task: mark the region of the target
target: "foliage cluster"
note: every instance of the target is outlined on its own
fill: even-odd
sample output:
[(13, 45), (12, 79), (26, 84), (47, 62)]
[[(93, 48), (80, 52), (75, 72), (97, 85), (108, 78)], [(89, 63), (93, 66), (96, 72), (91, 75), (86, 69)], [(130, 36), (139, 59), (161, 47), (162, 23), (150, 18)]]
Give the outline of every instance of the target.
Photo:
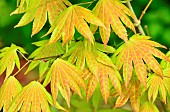
[[(63, 111), (98, 111), (102, 112), (119, 111), (128, 111), (123, 106), (130, 102), (133, 111), (138, 112), (158, 112), (155, 102), (163, 104), (169, 103), (170, 87), (170, 53), (164, 54), (156, 47), (163, 48), (167, 47), (149, 39), (152, 37), (146, 36), (140, 24), (140, 21), (143, 15), (138, 20), (133, 11), (130, 1), (110, 0), (94, 0), (89, 2), (74, 4), (66, 0), (17, 0), (17, 9), (11, 13), (11, 15), (24, 13), (20, 21), (15, 27), (21, 27), (33, 21), (32, 36), (40, 32), (47, 21), (51, 24), (48, 32), (43, 37), (51, 34), (50, 38), (48, 39), (32, 43), (38, 47), (28, 58), (24, 55), (28, 53), (23, 48), (13, 44), (0, 50), (0, 75), (5, 72), (6, 76), (0, 90), (0, 110), (2, 107), (4, 112), (18, 112), (16, 111), (27, 112), (33, 111), (40, 112), (51, 112), (51, 106)], [(22, 86), (15, 76), (28, 65), (27, 71), (24, 73), (26, 74), (38, 66), (39, 69), (39, 78), (35, 81), (31, 81), (27, 86)], [(20, 56), (22, 56), (27, 62), (20, 68)], [(117, 40), (113, 45), (108, 45), (109, 41), (113, 39)], [(80, 107), (76, 103), (87, 104), (87, 108)], [(78, 101), (77, 94), (80, 98), (79, 102), (72, 98), (76, 97)], [(13, 73), (15, 67), (19, 68), (17, 72)], [(45, 90), (48, 85), (50, 85), (50, 91)], [(162, 59), (160, 63), (158, 62), (156, 58)], [(61, 104), (61, 100), (65, 100), (65, 103)], [(86, 101), (82, 99), (86, 97)]]

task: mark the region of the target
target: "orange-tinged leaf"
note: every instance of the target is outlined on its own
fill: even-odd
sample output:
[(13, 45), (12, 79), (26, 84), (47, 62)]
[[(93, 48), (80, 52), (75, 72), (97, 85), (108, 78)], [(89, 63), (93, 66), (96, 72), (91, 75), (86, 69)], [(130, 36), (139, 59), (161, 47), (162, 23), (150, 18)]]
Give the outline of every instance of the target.
[(11, 103), (14, 99), (17, 94), (22, 90), (22, 87), (18, 80), (13, 76), (10, 76), (3, 84), (1, 87), (0, 92), (0, 110), (1, 110), (3, 106), (3, 111), (6, 112), (7, 112), (7, 111), (9, 108)]
[[(94, 74), (91, 74), (91, 75), (88, 81), (87, 90), (86, 92), (87, 96), (87, 101), (90, 98), (94, 91), (96, 87), (98, 82), (100, 83), (100, 88), (102, 96), (105, 102), (106, 104), (109, 96), (110, 91), (109, 93), (110, 86), (109, 81), (110, 79), (112, 83), (116, 90), (116, 93), (117, 91), (120, 95), (122, 94), (120, 80), (121, 80), (120, 78), (120, 74), (116, 71), (117, 70), (109, 66), (99, 63), (98, 62), (99, 71), (98, 69), (97, 78), (96, 77)], [(98, 77), (99, 81), (97, 80)]]
[(133, 78), (133, 80), (132, 78), (127, 88), (124, 86), (123, 85), (122, 92), (122, 96), (119, 96), (116, 101), (115, 108), (117, 108), (123, 106), (128, 100), (130, 98), (131, 105), (133, 110), (135, 111), (133, 112), (139, 112), (140, 106), (140, 88), (139, 81), (137, 79)]
[(95, 90), (96, 87), (98, 82), (95, 75), (91, 75), (89, 78), (86, 92), (86, 98), (88, 102), (89, 99), (92, 95)]
[[(126, 29), (122, 23), (123, 22), (124, 24), (135, 32), (135, 28), (133, 24), (129, 18), (127, 17), (130, 16), (133, 18), (134, 18), (134, 16), (127, 7), (122, 4), (119, 0), (99, 0), (95, 7), (94, 6), (93, 12), (99, 17), (106, 27), (105, 29), (101, 27), (99, 27), (100, 34), (103, 42), (105, 46), (106, 46), (109, 40), (110, 34), (110, 26), (111, 26), (114, 32), (121, 38), (125, 41), (129, 40), (128, 39), (127, 37), (127, 33)], [(92, 30), (94, 33), (97, 29), (97, 26), (92, 26)]]
[(76, 28), (78, 32), (86, 38), (92, 43), (93, 43), (94, 39), (94, 37), (88, 25), (85, 21), (85, 20), (90, 23), (93, 24), (104, 27), (103, 23), (89, 10), (84, 8), (80, 6), (74, 5), (72, 5), (63, 11), (52, 26), (49, 30), (45, 35), (47, 35), (52, 32), (52, 33), (49, 44), (50, 43), (52, 43), (56, 41), (61, 37), (62, 37), (63, 43), (64, 44), (70, 40), (73, 36), (75, 32), (74, 26)]
[(104, 101), (106, 105), (109, 95), (109, 91), (110, 87), (109, 84), (109, 80), (108, 75), (106, 69), (107, 71), (106, 67), (101, 64), (99, 64), (99, 71), (98, 72), (100, 85), (102, 96), (104, 100)]
[[(170, 61), (162, 52), (155, 48), (156, 47), (163, 47), (163, 46), (157, 43), (147, 39), (151, 38), (147, 36), (141, 36), (137, 34), (131, 37), (129, 41), (125, 43), (116, 51), (114, 56), (113, 57), (117, 56), (116, 60), (116, 64), (120, 70), (123, 64), (123, 74), (126, 86), (128, 85), (130, 79), (131, 79), (133, 67), (132, 63), (133, 61), (135, 71), (138, 78), (143, 85), (146, 86), (146, 78), (147, 76), (146, 65), (150, 68), (156, 73), (162, 77), (163, 77), (163, 74), (162, 69), (158, 62), (157, 61), (153, 56), (154, 54), (157, 58), (158, 57), (165, 60)], [(144, 43), (145, 41), (146, 43), (146, 44)]]
[(15, 63), (18, 68), (19, 69), (20, 69), (20, 65), (19, 58), (17, 52), (18, 49), (21, 53), (26, 54), (26, 53), (23, 48), (20, 47), (13, 44), (12, 43), (11, 47), (6, 47), (0, 50), (0, 76), (6, 69), (6, 79), (9, 77), (14, 69), (15, 65)]
[(84, 82), (82, 78), (81, 79), (81, 74), (82, 74), (80, 70), (79, 70), (73, 65), (68, 62), (61, 59), (57, 58), (53, 63), (48, 74), (49, 75), (51, 76), (47, 76), (52, 78), (48, 79), (51, 81), (51, 90), (54, 102), (55, 105), (58, 94), (58, 91), (60, 91), (62, 96), (63, 96), (66, 101), (69, 107), (70, 103), (70, 98), (71, 94), (70, 89), (74, 91), (76, 93), (81, 97), (81, 93), (80, 88), (79, 86), (84, 87), (82, 88), (86, 89), (86, 87)]
[[(67, 8), (67, 6), (65, 5), (71, 6), (71, 3), (66, 0), (39, 0), (29, 1), (25, 0), (28, 2), (22, 1), (21, 1), (17, 9), (13, 12), (10, 14), (19, 14), (25, 12), (26, 12), (23, 16), (19, 22), (15, 27), (18, 27), (23, 26), (29, 23), (34, 20), (33, 24), (32, 35), (32, 36), (39, 32), (43, 27), (45, 24), (47, 20), (47, 14), (48, 12), (48, 16), (50, 24), (53, 24), (55, 20), (63, 10)], [(25, 4), (27, 5), (24, 5)]]
[(134, 111), (135, 112), (139, 112), (140, 106), (140, 84), (138, 80), (133, 80), (131, 91), (130, 101), (133, 109)]
[[(9, 112), (19, 111), (20, 110), (22, 112), (22, 111), (27, 112), (29, 111), (34, 112), (32, 111), (41, 112), (52, 112), (50, 111), (50, 107), (48, 103), (48, 102), (51, 103), (51, 100), (49, 98), (49, 94), (46, 90), (39, 82), (33, 81), (31, 82), (26, 86), (22, 89), (13, 101), (8, 111)], [(60, 106), (58, 105), (60, 104), (56, 104), (60, 107), (57, 107), (62, 110), (66, 110)]]
[[(109, 96), (109, 93), (110, 85), (109, 83), (110, 79), (115, 88), (118, 93), (121, 94), (121, 86), (120, 82), (121, 78), (119, 72), (117, 71), (115, 66), (109, 57), (104, 53), (97, 49), (98, 46), (96, 45), (91, 45), (89, 41), (83, 41), (85, 42), (80, 41), (79, 43), (78, 41), (74, 48), (70, 48), (68, 51), (68, 53), (64, 54), (63, 58), (68, 57), (68, 61), (73, 62), (71, 63), (76, 63), (76, 66), (81, 67), (83, 67), (80, 69), (87, 69), (88, 72), (83, 75), (82, 76), (85, 80), (90, 74), (90, 79), (89, 77), (86, 93), (87, 94), (86, 97), (88, 101), (89, 99), (95, 90), (96, 87), (98, 83), (100, 83), (100, 87), (103, 98), (105, 101), (106, 104)], [(82, 61), (83, 59), (83, 62), (80, 62), (79, 57)], [(87, 66), (83, 65), (85, 64), (85, 61)], [(91, 73), (89, 73), (90, 70)], [(88, 76), (83, 76), (86, 75)]]

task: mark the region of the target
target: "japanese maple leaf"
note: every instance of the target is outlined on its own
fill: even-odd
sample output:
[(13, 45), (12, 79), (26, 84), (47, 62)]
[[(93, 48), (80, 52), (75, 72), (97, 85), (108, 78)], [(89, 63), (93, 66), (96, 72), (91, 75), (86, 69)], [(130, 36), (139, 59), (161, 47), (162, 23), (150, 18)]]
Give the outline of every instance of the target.
[(135, 112), (139, 112), (140, 106), (140, 84), (138, 80), (134, 78), (132, 79), (131, 80), (127, 88), (124, 86), (122, 88), (122, 96), (119, 96), (116, 101), (115, 108), (117, 108), (123, 106), (128, 100), (129, 98), (131, 103), (131, 104), (134, 111)]
[(28, 67), (27, 71), (24, 73), (26, 74), (37, 66), (39, 65), (39, 73), (40, 79), (41, 77), (47, 70), (49, 66), (52, 59), (54, 58), (54, 59), (59, 56), (59, 55), (64, 54), (64, 48), (63, 48), (61, 43), (60, 42), (56, 42), (51, 44), (48, 44), (49, 40), (43, 40), (41, 41), (32, 43), (38, 47), (29, 57), (29, 59), (33, 58), (34, 61), (31, 61), (31, 62)]
[(56, 105), (51, 104), (53, 103), (53, 101), (51, 95), (47, 92), (45, 88), (38, 82), (34, 81), (31, 82), (20, 91), (15, 98), (10, 106), (9, 110), (7, 111), (10, 112), (16, 112), (20, 110), (22, 112), (35, 112), (33, 111), (40, 112), (51, 112), (50, 109), (49, 103), (56, 107), (56, 108), (66, 111), (63, 107), (61, 107), (56, 101)]
[[(106, 46), (109, 40), (111, 30), (110, 27), (111, 26), (114, 32), (122, 39), (126, 42), (128, 40), (127, 36), (127, 32), (125, 27), (124, 26), (125, 25), (131, 29), (135, 32), (135, 28), (133, 24), (129, 18), (128, 16), (132, 16), (130, 17), (134, 18), (134, 16), (129, 9), (125, 6), (118, 0), (99, 0), (95, 7), (94, 7), (93, 11), (101, 20), (104, 23), (105, 27), (106, 28), (100, 27), (99, 28), (100, 34), (103, 42), (105, 46)], [(92, 31), (94, 32), (96, 31), (98, 26), (92, 26)], [(124, 22), (124, 25), (123, 24)]]
[(6, 112), (7, 112), (8, 108), (9, 110), (10, 105), (14, 99), (17, 94), (22, 90), (22, 86), (19, 82), (14, 76), (10, 76), (3, 84), (1, 87), (0, 92), (0, 110), (1, 110), (3, 106), (3, 111)]
[[(100, 83), (100, 87), (103, 98), (105, 101), (106, 104), (109, 96), (109, 91), (110, 87), (109, 83), (110, 79), (112, 83), (119, 94), (121, 94), (121, 88), (120, 79), (121, 81), (120, 75), (116, 69), (115, 65), (113, 63), (109, 57), (104, 53), (103, 52), (109, 51), (113, 53), (114, 49), (110, 46), (106, 46), (104, 51), (104, 46), (101, 44), (97, 43), (96, 43), (93, 45), (91, 45), (91, 43), (87, 41), (79, 41), (81, 42), (77, 42), (77, 44), (71, 47), (65, 55), (63, 55), (63, 58), (68, 57), (68, 61), (76, 64), (76, 66), (83, 70), (87, 68), (91, 73), (88, 83), (87, 91), (86, 92), (87, 96), (86, 96), (88, 101), (95, 89), (98, 82)], [(89, 77), (89, 73), (87, 73), (88, 75)], [(82, 76), (85, 77), (87, 76)], [(102, 48), (101, 46), (102, 45)]]
[(47, 20), (47, 14), (48, 12), (48, 17), (50, 24), (53, 24), (55, 20), (63, 10), (67, 8), (67, 6), (65, 5), (71, 6), (71, 3), (67, 0), (20, 0), (22, 1), (18, 2), (18, 7), (15, 11), (10, 14), (18, 14), (22, 13), (26, 12), (25, 13), (22, 17), (18, 24), (14, 27), (18, 27), (23, 26), (29, 23), (34, 20), (33, 25), (32, 32), (32, 36), (37, 33), (42, 29), (45, 24)]
[(74, 5), (72, 5), (63, 11), (57, 19), (56, 21), (49, 30), (46, 35), (50, 34), (52, 31), (52, 33), (49, 44), (50, 43), (52, 43), (56, 41), (62, 36), (63, 44), (64, 44), (70, 40), (73, 36), (75, 32), (74, 26), (80, 34), (86, 38), (92, 43), (93, 43), (94, 39), (94, 37), (86, 21), (92, 24), (94, 24), (98, 26), (104, 27), (103, 23), (89, 10), (80, 6)]
[[(149, 40), (147, 40), (151, 38), (148, 36), (143, 36), (136, 34), (131, 37), (130, 40), (125, 43), (118, 48), (113, 57), (112, 60), (116, 59), (116, 64), (119, 69), (121, 69), (122, 66), (123, 68), (123, 76), (125, 83), (126, 87), (127, 87), (132, 75), (133, 66), (134, 64), (134, 68), (139, 80), (140, 80), (143, 85), (146, 86), (147, 74), (146, 65), (156, 73), (160, 76), (163, 77), (163, 74), (162, 69), (160, 65), (157, 61), (153, 56), (153, 55), (160, 58), (165, 60), (170, 61), (162, 52), (155, 48), (156, 47), (158, 47), (165, 48), (165, 47), (153, 41)], [(114, 57), (115, 56), (117, 56), (117, 58)], [(133, 61), (133, 65), (132, 63)]]
[(16, 63), (17, 68), (20, 69), (20, 65), (19, 58), (17, 52), (18, 51), (24, 54), (26, 54), (26, 53), (23, 48), (20, 47), (13, 44), (9, 47), (6, 47), (0, 50), (0, 76), (6, 69), (6, 78), (8, 78), (11, 74), (14, 69)]
[(80, 86), (82, 86), (85, 90), (86, 88), (84, 81), (81, 77), (81, 73), (82, 74), (80, 70), (78, 70), (75, 66), (68, 62), (61, 59), (57, 58), (53, 63), (47, 75), (43, 85), (46, 86), (51, 80), (51, 88), (52, 96), (54, 101), (54, 105), (56, 103), (56, 99), (58, 95), (58, 91), (60, 91), (61, 95), (63, 96), (66, 101), (69, 107), (70, 105), (71, 90), (72, 90), (76, 93), (81, 97), (81, 93), (79, 85)]
[(98, 62), (98, 67), (99, 69), (97, 73), (97, 77), (93, 74), (91, 74), (89, 78), (86, 92), (86, 97), (88, 101), (89, 99), (94, 92), (96, 88), (98, 83), (100, 83), (100, 87), (101, 93), (105, 103), (107, 103), (107, 101), (109, 97), (110, 83), (109, 85), (110, 80), (112, 84), (115, 88), (117, 92), (121, 95), (122, 93), (120, 81), (121, 79), (119, 72), (115, 69), (113, 69), (113, 68), (103, 64), (99, 63)]
[(169, 68), (164, 70), (163, 69), (164, 77), (162, 78), (159, 76), (155, 74), (152, 74), (148, 79), (147, 84), (147, 88), (143, 90), (149, 89), (148, 90), (148, 99), (150, 102), (154, 102), (156, 99), (158, 95), (158, 92), (161, 99), (165, 104), (166, 102), (167, 96), (167, 92), (169, 95), (170, 91), (170, 70)]

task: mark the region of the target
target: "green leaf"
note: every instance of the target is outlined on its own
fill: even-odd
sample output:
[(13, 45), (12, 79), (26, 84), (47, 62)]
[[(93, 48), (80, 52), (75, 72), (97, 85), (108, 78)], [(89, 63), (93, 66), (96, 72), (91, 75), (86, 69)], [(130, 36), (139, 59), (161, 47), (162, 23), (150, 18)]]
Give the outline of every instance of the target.
[(140, 112), (159, 112), (158, 108), (152, 103), (151, 102), (147, 102), (143, 104), (140, 110)]
[(43, 59), (57, 57), (59, 55), (64, 54), (64, 50), (60, 42), (56, 42), (52, 44), (48, 44), (49, 40), (43, 40), (38, 42), (32, 43), (35, 45), (40, 47), (34, 51), (29, 57), (30, 58), (34, 58), (35, 60), (38, 59)]
[(96, 42), (95, 44), (97, 49), (102, 52), (110, 53), (114, 53), (115, 52), (115, 48), (111, 47), (113, 46), (107, 46), (109, 45), (105, 46), (102, 44)]
[(22, 52), (20, 53), (26, 54), (26, 53), (23, 48), (20, 47), (13, 44), (9, 47), (6, 47), (0, 50), (0, 59), (1, 57), (0, 62), (0, 76), (6, 69), (6, 79), (10, 76), (13, 70), (14, 70), (15, 64), (17, 65), (18, 69), (20, 69), (20, 65), (19, 58), (17, 54), (17, 51)]
[(14, 76), (10, 76), (3, 84), (1, 87), (0, 92), (0, 110), (1, 110), (3, 106), (3, 111), (6, 112), (7, 112), (7, 111), (9, 108), (11, 103), (14, 99), (17, 94), (22, 90), (22, 86), (19, 82)]

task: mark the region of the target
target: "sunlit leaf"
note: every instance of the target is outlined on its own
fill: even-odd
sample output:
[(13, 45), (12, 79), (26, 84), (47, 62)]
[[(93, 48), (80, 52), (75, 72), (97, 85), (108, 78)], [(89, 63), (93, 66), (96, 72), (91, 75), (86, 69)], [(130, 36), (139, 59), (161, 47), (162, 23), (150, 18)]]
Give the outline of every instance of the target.
[(140, 106), (140, 87), (139, 82), (138, 80), (134, 78), (134, 79), (131, 80), (128, 86), (128, 87), (127, 89), (124, 85), (122, 88), (122, 96), (119, 96), (116, 101), (115, 108), (117, 108), (123, 106), (128, 100), (129, 99), (130, 99), (131, 105), (133, 109), (135, 112), (139, 112)]
[(30, 58), (34, 58), (32, 62), (29, 65), (27, 70), (25, 74), (32, 70), (33, 69), (37, 66), (39, 65), (39, 76), (41, 77), (47, 70), (50, 63), (50, 60), (47, 59), (57, 58), (59, 55), (64, 54), (64, 49), (61, 44), (62, 43), (56, 42), (52, 44), (46, 44), (50, 41), (48, 40), (43, 40), (41, 41), (32, 43), (35, 45), (39, 47), (40, 48), (38, 48), (28, 57)]
[[(121, 86), (120, 82), (121, 78), (120, 75), (116, 69), (115, 65), (113, 63), (109, 57), (104, 53), (100, 51), (97, 49), (98, 47), (96, 44), (92, 45), (87, 41), (81, 41), (76, 43), (79, 45), (75, 45), (74, 50), (71, 47), (68, 51), (69, 53), (64, 54), (63, 58), (66, 57), (68, 57), (68, 61), (72, 63), (76, 63), (76, 66), (81, 67), (81, 69), (86, 69), (86, 67), (87, 67), (92, 74), (91, 73), (89, 77), (88, 84), (86, 94), (87, 94), (86, 97), (88, 101), (89, 99), (95, 90), (96, 87), (97, 85), (99, 81), (100, 85), (102, 96), (105, 101), (106, 104), (109, 96), (109, 92), (110, 86), (109, 81), (111, 81), (115, 88), (118, 93), (121, 94)], [(79, 59), (83, 60), (83, 62), (79, 63), (80, 60)], [(71, 49), (71, 53), (70, 51)], [(86, 64), (87, 66), (85, 66)]]
[(19, 5), (17, 9), (11, 14), (19, 14), (25, 12), (25, 13), (22, 17), (18, 24), (14, 27), (20, 27), (25, 25), (29, 23), (34, 20), (33, 25), (32, 32), (32, 36), (37, 33), (42, 29), (45, 24), (47, 20), (47, 14), (48, 12), (48, 17), (50, 24), (53, 24), (55, 20), (63, 10), (67, 8), (67, 6), (65, 5), (71, 6), (71, 3), (67, 0), (22, 0)]
[(159, 112), (158, 108), (152, 103), (151, 102), (147, 102), (143, 104), (140, 110), (140, 112)]
[[(127, 87), (132, 75), (133, 66), (134, 64), (134, 68), (138, 77), (138, 78), (142, 84), (146, 87), (147, 73), (146, 69), (146, 65), (156, 73), (160, 76), (163, 77), (163, 74), (162, 69), (160, 65), (157, 61), (153, 56), (153, 55), (162, 59), (164, 59), (168, 61), (170, 61), (162, 52), (155, 48), (156, 47), (160, 47), (165, 48), (165, 47), (153, 41), (147, 39), (151, 38), (147, 36), (141, 36), (137, 34), (132, 36), (129, 41), (120, 46), (113, 57), (114, 59), (116, 55), (117, 56), (116, 60), (116, 64), (119, 69), (121, 69), (123, 65), (123, 76), (125, 83), (126, 87)], [(132, 64), (133, 61), (133, 65)]]
[(26, 53), (23, 48), (20, 47), (13, 44), (9, 47), (6, 47), (0, 50), (0, 76), (6, 69), (6, 78), (8, 78), (14, 69), (16, 63), (17, 68), (20, 69), (20, 63), (19, 58), (17, 52), (18, 49), (21, 53), (26, 54)]
[[(168, 86), (170, 79), (169, 77), (164, 77), (163, 79), (159, 76), (154, 74), (148, 78), (147, 84), (148, 94), (148, 98), (150, 102), (154, 102), (156, 99), (158, 95), (159, 92), (159, 96), (160, 95), (163, 102), (166, 103), (167, 92), (168, 90)], [(166, 74), (165, 76), (167, 76)]]
[[(129, 40), (128, 39), (127, 36), (127, 32), (125, 27), (124, 26), (125, 25), (131, 29), (135, 32), (135, 28), (133, 24), (129, 18), (127, 17), (130, 16), (133, 18), (134, 18), (134, 16), (129, 9), (118, 0), (99, 0), (93, 10), (94, 13), (99, 17), (106, 27), (106, 28), (99, 27), (100, 34), (103, 42), (105, 46), (106, 46), (109, 40), (110, 35), (111, 31), (110, 26), (111, 26), (114, 32), (121, 38), (125, 41)], [(97, 26), (93, 26), (92, 29), (93, 33), (94, 32), (97, 30)], [(124, 25), (123, 24), (124, 22)]]
[(54, 102), (55, 105), (57, 97), (58, 96), (58, 92), (59, 90), (62, 96), (63, 96), (66, 101), (69, 107), (70, 105), (70, 100), (71, 94), (70, 89), (74, 91), (76, 93), (81, 97), (81, 93), (79, 85), (80, 86), (81, 86), (85, 89), (86, 87), (84, 82), (82, 78), (80, 77), (82, 73), (73, 65), (68, 62), (61, 59), (57, 58), (52, 65), (50, 69), (50, 71), (47, 75), (48, 77), (46, 78), (51, 77), (47, 82), (51, 81), (51, 90)]
[(110, 91), (109, 93), (110, 86), (109, 81), (111, 81), (113, 86), (114, 86), (117, 92), (121, 95), (122, 93), (120, 81), (121, 80), (120, 78), (120, 74), (116, 71), (117, 70), (113, 68), (106, 65), (104, 65), (100, 63), (98, 63), (99, 71), (98, 69), (97, 77), (93, 74), (92, 73), (88, 81), (87, 90), (86, 92), (87, 96), (86, 95), (88, 101), (89, 99), (93, 93), (99, 81), (100, 85), (100, 88), (102, 96), (105, 102), (106, 104), (109, 96)]
[[(8, 111), (9, 112), (15, 112), (20, 110), (22, 112), (51, 112), (50, 110), (49, 103), (51, 103), (51, 100), (49, 95), (50, 95), (46, 90), (39, 82), (33, 81), (31, 82), (26, 86), (22, 89), (13, 101)], [(62, 110), (66, 110), (63, 108), (58, 104), (54, 106), (57, 108)]]
[(22, 87), (18, 80), (13, 76), (10, 76), (3, 84), (0, 90), (0, 110), (1, 110), (3, 106), (3, 112), (9, 112), (7, 111), (9, 108), (11, 103), (14, 99), (17, 94), (21, 91)]
[(49, 30), (46, 35), (50, 34), (52, 31), (52, 33), (49, 44), (50, 43), (56, 42), (61, 36), (64, 44), (70, 40), (73, 36), (75, 32), (74, 26), (80, 34), (86, 38), (92, 43), (93, 43), (94, 39), (94, 37), (86, 21), (92, 24), (96, 24), (95, 25), (104, 27), (103, 23), (89, 10), (80, 6), (74, 5), (72, 5), (62, 12), (59, 17), (58, 17), (56, 21)]
[(53, 57), (57, 57), (57, 56), (62, 54), (64, 53), (64, 49), (61, 44), (62, 43), (56, 42), (52, 44), (48, 44), (49, 40), (43, 40), (41, 41), (32, 43), (35, 45), (39, 47), (40, 48), (38, 48), (28, 57), (30, 58), (34, 58), (35, 60), (37, 59), (41, 59), (41, 58), (43, 59)]

